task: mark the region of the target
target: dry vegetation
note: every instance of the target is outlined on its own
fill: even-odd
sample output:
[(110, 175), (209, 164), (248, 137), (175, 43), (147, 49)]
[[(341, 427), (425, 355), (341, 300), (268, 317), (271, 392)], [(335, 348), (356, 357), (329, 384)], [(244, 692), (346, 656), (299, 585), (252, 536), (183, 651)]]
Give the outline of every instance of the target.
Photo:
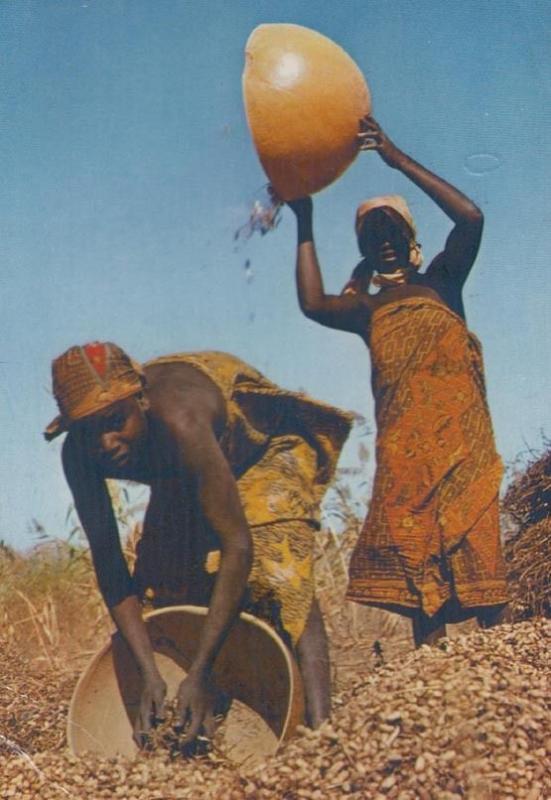
[[(76, 535), (76, 543), (46, 540), (25, 557), (0, 545), (0, 668), (0, 798), (31, 800), (122, 798), (129, 800), (280, 798), (288, 800), (352, 797), (370, 800), (545, 800), (551, 796), (551, 714), (548, 701), (550, 621), (545, 619), (550, 607), (548, 556), (551, 488), (551, 455), (550, 451), (515, 478), (503, 503), (508, 522), (507, 550), (515, 612), (521, 622), (483, 633), (468, 625), (452, 631), (441, 647), (412, 651), (408, 624), (396, 616), (343, 602), (348, 558), (360, 524), (345, 489), (336, 493), (331, 513), (340, 517), (344, 534), (323, 533), (318, 543), (317, 570), (319, 594), (331, 638), (335, 696), (333, 720), (314, 733), (304, 729), (274, 757), (259, 767), (237, 768), (216, 754), (189, 761), (165, 749), (141, 754), (135, 761), (73, 758), (66, 750), (65, 726), (68, 704), (77, 676), (91, 654), (107, 637), (112, 627), (97, 592), (88, 554)], [(129, 536), (128, 557), (136, 534), (131, 517), (121, 519)]]
[(549, 445), (543, 454), (531, 462), (526, 469), (518, 474), (510, 485), (503, 501), (503, 508), (510, 521), (511, 528), (505, 547), (506, 556), (510, 567), (510, 581), (514, 611), (519, 618), (538, 614), (551, 615), (551, 580), (550, 557), (551, 535), (551, 449)]
[(74, 546), (64, 541), (45, 541), (23, 556), (3, 546), (0, 550), (0, 609), (1, 631), (12, 650), (28, 658), (31, 663), (48, 665), (53, 668), (84, 660), (96, 650), (98, 642), (105, 640), (110, 630), (109, 617), (98, 594), (88, 551), (81, 546)]

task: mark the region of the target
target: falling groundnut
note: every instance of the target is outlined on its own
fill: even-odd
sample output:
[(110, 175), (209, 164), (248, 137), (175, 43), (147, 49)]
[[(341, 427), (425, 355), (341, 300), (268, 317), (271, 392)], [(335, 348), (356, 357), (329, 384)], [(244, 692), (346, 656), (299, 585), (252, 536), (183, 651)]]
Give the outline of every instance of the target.
[(370, 93), (364, 78), (356, 63), (340, 46), (316, 31), (295, 24), (264, 24), (256, 28), (249, 37), (245, 50), (246, 61), (243, 76), (243, 89), (246, 115), (256, 149), (263, 167), (278, 196), (283, 200), (290, 200), (319, 191), (341, 175), (357, 156), (359, 120), (371, 110)]

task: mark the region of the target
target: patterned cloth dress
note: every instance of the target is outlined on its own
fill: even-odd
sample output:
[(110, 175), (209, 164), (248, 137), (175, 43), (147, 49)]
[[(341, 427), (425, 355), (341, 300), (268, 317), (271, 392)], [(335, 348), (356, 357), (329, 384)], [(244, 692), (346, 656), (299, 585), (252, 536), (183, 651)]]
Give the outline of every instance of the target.
[(461, 318), (443, 304), (428, 298), (410, 297), (379, 307), (373, 314), (368, 335), (377, 423), (376, 471), (370, 509), (351, 560), (348, 599), (401, 611), (420, 608), (429, 615), (435, 614), (449, 599), (456, 608), (465, 609), (508, 602), (505, 574), (500, 542), (498, 494), (503, 465), (497, 455), (486, 397), (480, 344)]

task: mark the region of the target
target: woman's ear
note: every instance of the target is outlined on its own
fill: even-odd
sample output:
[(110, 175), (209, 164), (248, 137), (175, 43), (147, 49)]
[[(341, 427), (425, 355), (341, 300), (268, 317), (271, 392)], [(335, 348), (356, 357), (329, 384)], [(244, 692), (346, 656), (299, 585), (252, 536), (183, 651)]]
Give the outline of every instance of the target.
[(409, 264), (417, 270), (422, 266), (423, 260), (423, 256), (421, 246), (419, 243), (412, 240), (409, 247)]
[(142, 393), (137, 397), (137, 401), (140, 408), (144, 413), (150, 410), (150, 403), (149, 399), (145, 396), (146, 395)]
[(359, 292), (356, 279), (351, 279), (346, 283), (341, 292), (341, 296), (352, 295), (357, 295)]
[(346, 294), (356, 294), (368, 291), (369, 285), (375, 270), (374, 269), (367, 258), (363, 258), (356, 266), (353, 271), (349, 280), (341, 292), (341, 295)]

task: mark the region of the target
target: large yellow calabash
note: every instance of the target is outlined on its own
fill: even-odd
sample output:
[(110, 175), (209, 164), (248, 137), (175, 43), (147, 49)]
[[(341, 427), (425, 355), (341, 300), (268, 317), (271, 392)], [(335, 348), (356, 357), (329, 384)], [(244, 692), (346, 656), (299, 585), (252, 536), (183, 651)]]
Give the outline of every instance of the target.
[(243, 90), (247, 119), (261, 163), (272, 185), (281, 199), (290, 200), (319, 191), (340, 176), (359, 152), (357, 138), (359, 119), (371, 111), (370, 93), (363, 76), (356, 64), (341, 47), (316, 31), (294, 24), (265, 24), (256, 28), (249, 37), (245, 51), (246, 61), (243, 76)]

